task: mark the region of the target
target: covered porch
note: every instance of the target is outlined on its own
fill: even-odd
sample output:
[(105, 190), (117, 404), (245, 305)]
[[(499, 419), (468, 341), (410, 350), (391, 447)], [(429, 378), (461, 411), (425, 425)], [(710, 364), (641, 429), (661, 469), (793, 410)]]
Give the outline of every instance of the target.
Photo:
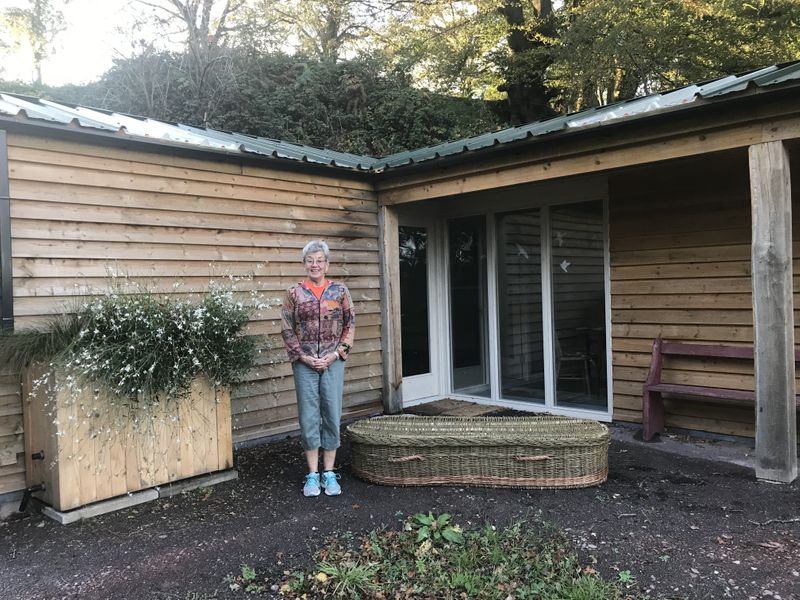
[(384, 298), (383, 324), (384, 410), (394, 414), (421, 402), (444, 398), (530, 411), (585, 416), (604, 421), (642, 421), (642, 393), (654, 338), (739, 346), (755, 346), (755, 361), (676, 360), (665, 364), (664, 381), (756, 391), (756, 409), (666, 399), (667, 427), (755, 438), (757, 477), (790, 483), (797, 475), (792, 242), (792, 164), (797, 164), (800, 121), (794, 104), (776, 97), (756, 110), (743, 99), (722, 111), (701, 107), (685, 113), (629, 121), (614, 128), (533, 141), (506, 153), (501, 142), (491, 149), (439, 158), (428, 168), (388, 171), (378, 183)]

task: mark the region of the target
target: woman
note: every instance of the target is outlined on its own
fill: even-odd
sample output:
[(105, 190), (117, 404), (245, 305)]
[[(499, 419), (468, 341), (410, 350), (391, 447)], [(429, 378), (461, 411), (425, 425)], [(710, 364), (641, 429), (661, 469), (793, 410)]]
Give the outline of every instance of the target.
[[(305, 497), (319, 496), (321, 486), (329, 496), (339, 495), (341, 491), (334, 468), (336, 451), (340, 444), (339, 428), (341, 419), (344, 363), (351, 349), (354, 337), (355, 315), (350, 294), (345, 285), (325, 279), (329, 266), (329, 247), (323, 240), (313, 240), (304, 247), (302, 258), (308, 279), (289, 288), (283, 304), (282, 319), (282, 336), (293, 368), (301, 433), (301, 443), (305, 452), (308, 469), (303, 490)], [(320, 447), (323, 455), (323, 472), (321, 478), (318, 470)]]

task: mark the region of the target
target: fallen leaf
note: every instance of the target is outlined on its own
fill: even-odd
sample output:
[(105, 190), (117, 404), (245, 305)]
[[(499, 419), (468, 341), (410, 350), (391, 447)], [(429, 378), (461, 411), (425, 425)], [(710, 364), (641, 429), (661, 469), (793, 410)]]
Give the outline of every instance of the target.
[(757, 543), (756, 545), (766, 548), (770, 549), (779, 550), (784, 549), (784, 544), (776, 541), (770, 541), (766, 542)]

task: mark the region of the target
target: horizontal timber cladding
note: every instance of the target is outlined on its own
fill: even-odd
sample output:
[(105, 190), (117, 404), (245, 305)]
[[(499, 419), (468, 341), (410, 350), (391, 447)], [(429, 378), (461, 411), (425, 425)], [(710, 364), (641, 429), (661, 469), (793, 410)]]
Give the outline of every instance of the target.
[[(18, 329), (37, 324), (79, 302), (108, 288), (110, 274), (122, 274), (158, 293), (190, 294), (206, 290), (211, 279), (223, 280), (231, 276), (253, 277), (236, 285), (244, 293), (257, 289), (271, 306), (255, 314), (248, 331), (265, 336), (271, 347), (262, 353), (246, 381), (231, 393), (235, 442), (296, 431), (297, 417), (292, 379), (280, 336), (280, 305), (285, 289), (305, 276), (300, 259), (301, 248), (311, 239), (324, 238), (332, 249), (331, 275), (349, 286), (357, 313), (356, 342), (346, 370), (344, 418), (380, 411), (381, 392), (380, 311), (377, 203), (370, 183), (354, 179), (147, 153), (12, 134), (8, 139), (11, 200), (15, 322)], [(24, 488), (22, 408), (17, 373), (0, 374), (0, 493)]]
[[(751, 283), (751, 216), (747, 153), (742, 151), (614, 173), (609, 176), (609, 227), (611, 259), (611, 307), (615, 419), (641, 422), (642, 386), (648, 374), (653, 338), (736, 345), (753, 344), (753, 321)], [(666, 357), (662, 380), (668, 382), (753, 390), (755, 386), (752, 361), (673, 358)], [(666, 400), (667, 426), (744, 436), (754, 436), (754, 410)], [(795, 275), (795, 307), (800, 306), (800, 279)], [(793, 211), (796, 232), (800, 206)], [(795, 243), (794, 256), (800, 258), (800, 244)], [(800, 264), (795, 258), (795, 273)]]

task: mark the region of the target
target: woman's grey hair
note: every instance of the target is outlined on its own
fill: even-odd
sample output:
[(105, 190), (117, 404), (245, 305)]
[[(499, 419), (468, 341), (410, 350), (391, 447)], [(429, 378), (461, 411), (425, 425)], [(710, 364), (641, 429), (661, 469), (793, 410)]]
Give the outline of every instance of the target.
[(302, 260), (305, 261), (306, 255), (318, 252), (323, 252), (326, 260), (330, 259), (329, 258), (330, 252), (329, 247), (325, 241), (319, 240), (313, 240), (308, 243), (304, 246), (302, 253)]

